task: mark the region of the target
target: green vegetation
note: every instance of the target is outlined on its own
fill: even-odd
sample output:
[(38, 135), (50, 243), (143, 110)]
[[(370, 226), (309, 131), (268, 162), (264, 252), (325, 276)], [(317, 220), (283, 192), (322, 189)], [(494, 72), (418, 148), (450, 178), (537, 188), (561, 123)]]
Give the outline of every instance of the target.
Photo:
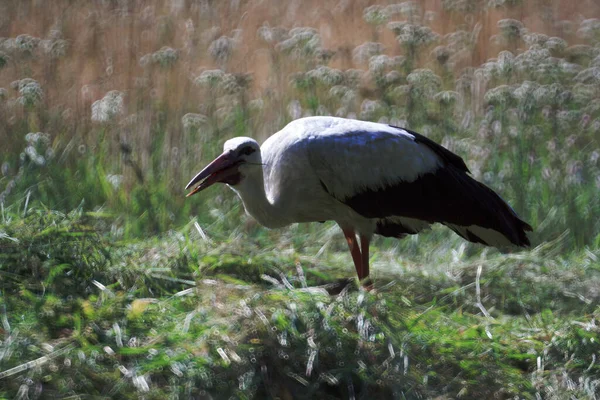
[[(367, 7), (353, 20), (347, 16), (356, 10), (338, 10), (330, 16), (336, 34), (300, 15), (284, 29), (286, 12), (274, 6), (268, 14), (259, 5), (218, 2), (200, 13), (197, 5), (172, 6), (164, 11), (160, 1), (142, 9), (105, 2), (90, 9), (83, 3), (39, 13), (27, 2), (10, 2), (0, 26), (0, 69), (0, 398), (402, 398), (596, 398), (600, 396), (600, 194), (600, 19), (556, 15), (548, 2), (442, 2), (440, 10), (425, 10), (416, 2)], [(419, 131), (464, 157), (474, 176), (499, 192), (534, 229), (531, 249), (508, 254), (467, 243), (443, 228), (402, 240), (376, 239), (371, 260), (376, 289), (367, 293), (346, 279), (354, 274), (344, 241), (334, 224), (295, 225), (281, 230), (265, 230), (244, 214), (239, 200), (226, 187), (214, 188), (186, 201), (182, 186), (221, 149), (223, 141), (237, 134), (265, 138), (293, 119), (308, 115), (335, 115), (390, 123)], [(261, 21), (257, 28), (244, 20), (215, 29), (213, 20), (241, 14), (249, 21)], [(12, 26), (45, 27), (48, 31), (25, 34)], [(545, 34), (533, 32), (519, 17)], [(600, 12), (589, 5), (588, 16)]]
[(317, 260), (280, 248), (259, 246), (253, 241), (245, 242), (233, 235), (216, 245), (203, 241), (193, 224), (157, 238), (125, 243), (114, 239), (106, 229), (107, 215), (74, 211), (67, 215), (43, 209), (28, 209), (25, 218), (5, 209), (2, 240), (0, 289), (3, 297), (2, 394), (9, 396), (22, 391), (54, 398), (84, 394), (123, 398), (203, 397), (286, 397), (290, 396), (332, 398), (346, 397), (406, 398), (462, 395), (470, 398), (511, 397), (535, 398), (536, 391), (549, 398), (593, 397), (598, 390), (600, 331), (596, 323), (600, 294), (598, 290), (600, 250), (562, 258), (563, 238), (527, 253), (512, 256), (498, 255), (450, 263), (447, 274), (408, 267), (403, 273), (379, 273), (375, 292), (364, 292), (351, 283), (338, 295), (330, 295), (324, 287), (350, 273), (348, 265), (331, 258)]

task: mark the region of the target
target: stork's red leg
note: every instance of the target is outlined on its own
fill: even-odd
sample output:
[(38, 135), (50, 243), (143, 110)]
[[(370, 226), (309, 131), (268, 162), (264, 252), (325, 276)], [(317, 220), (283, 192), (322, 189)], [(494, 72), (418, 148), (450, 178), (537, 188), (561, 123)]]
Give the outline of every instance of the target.
[(369, 250), (370, 238), (366, 236), (360, 235), (361, 258), (362, 270), (362, 277), (358, 276), (361, 280), (369, 276)]
[(351, 229), (345, 228), (341, 228), (345, 236), (349, 249), (351, 253), (352, 257), (359, 280), (362, 280), (362, 257), (361, 253), (354, 230), (350, 228)]
[(369, 236), (359, 235), (360, 236), (362, 271), (362, 277), (359, 276), (363, 286), (366, 290), (370, 291), (373, 287), (372, 281), (369, 278), (369, 250), (370, 238)]

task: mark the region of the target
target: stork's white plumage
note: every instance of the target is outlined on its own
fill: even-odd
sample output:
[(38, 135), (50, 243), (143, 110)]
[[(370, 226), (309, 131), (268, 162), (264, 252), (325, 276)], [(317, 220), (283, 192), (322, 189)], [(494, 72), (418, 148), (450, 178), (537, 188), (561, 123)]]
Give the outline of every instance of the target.
[(467, 240), (490, 246), (503, 247), (511, 245), (528, 246), (529, 242), (525, 232), (533, 230), (494, 191), (470, 177), (464, 161), (458, 156), (427, 138), (409, 130), (378, 123), (331, 117), (311, 117), (295, 120), (266, 140), (261, 147), (253, 138), (239, 137), (226, 141), (222, 154), (191, 180), (186, 189), (199, 183), (189, 196), (217, 182), (227, 183), (242, 199), (246, 212), (267, 228), (276, 228), (295, 223), (334, 220), (341, 227), (350, 249), (359, 279), (364, 280), (369, 274), (369, 242), (374, 234), (398, 238), (417, 233), (435, 223), (442, 223)]

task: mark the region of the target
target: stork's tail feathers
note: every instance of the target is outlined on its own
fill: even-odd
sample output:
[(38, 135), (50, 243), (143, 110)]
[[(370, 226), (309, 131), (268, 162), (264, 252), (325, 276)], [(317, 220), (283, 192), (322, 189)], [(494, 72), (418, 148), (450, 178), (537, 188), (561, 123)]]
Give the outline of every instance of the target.
[(533, 230), (529, 224), (519, 218), (515, 211), (497, 194), (488, 187), (465, 174), (459, 174), (462, 187), (468, 188), (474, 202), (477, 206), (473, 207), (469, 212), (472, 224), (466, 225), (451, 223), (444, 223), (459, 235), (469, 241), (495, 247), (505, 247), (513, 245), (524, 247), (530, 246), (530, 241), (526, 233)]

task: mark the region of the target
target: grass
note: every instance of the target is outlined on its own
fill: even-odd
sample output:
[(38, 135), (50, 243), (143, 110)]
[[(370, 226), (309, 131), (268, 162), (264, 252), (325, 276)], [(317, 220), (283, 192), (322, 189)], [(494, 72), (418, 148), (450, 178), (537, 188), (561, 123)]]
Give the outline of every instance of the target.
[(573, 253), (566, 260), (560, 253), (563, 238), (515, 256), (493, 255), (446, 264), (449, 270), (426, 271), (408, 266), (397, 272), (376, 271), (376, 291), (360, 291), (353, 282), (337, 295), (330, 295), (323, 286), (351, 274), (348, 259), (341, 263), (334, 252), (323, 260), (286, 250), (289, 244), (277, 243), (266, 249), (254, 240), (240, 240), (235, 233), (216, 246), (203, 240), (193, 224), (156, 238), (124, 242), (110, 234), (106, 215), (79, 210), (66, 214), (39, 208), (28, 209), (25, 218), (20, 210), (4, 209), (0, 261), (3, 338), (0, 348), (0, 396), (9, 398), (19, 395), (61, 397), (87, 395), (124, 398), (211, 397), (215, 398), (280, 397), (370, 398), (478, 397), (562, 398), (566, 396), (594, 398), (598, 393), (596, 354), (600, 351), (598, 325), (598, 250)]
[[(27, 1), (6, 2), (0, 20), (0, 381), (0, 398), (513, 398), (599, 398), (600, 228), (600, 78), (600, 9), (592, 4), (565, 6), (560, 2), (442, 2), (432, 9), (418, 1), (386, 5), (333, 7), (327, 18), (266, 1), (215, 3), (201, 10), (195, 2), (147, 2), (144, 7), (112, 3), (35, 6)], [(469, 244), (441, 227), (403, 240), (375, 239), (371, 261), (376, 290), (366, 293), (348, 278), (354, 274), (346, 247), (334, 223), (298, 225), (270, 232), (245, 215), (238, 199), (226, 187), (214, 188), (185, 201), (183, 188), (191, 176), (218, 154), (226, 138), (243, 135), (264, 139), (293, 119), (308, 115), (331, 115), (390, 123), (419, 131), (463, 157), (476, 178), (500, 193), (534, 229), (531, 250), (505, 253)]]

